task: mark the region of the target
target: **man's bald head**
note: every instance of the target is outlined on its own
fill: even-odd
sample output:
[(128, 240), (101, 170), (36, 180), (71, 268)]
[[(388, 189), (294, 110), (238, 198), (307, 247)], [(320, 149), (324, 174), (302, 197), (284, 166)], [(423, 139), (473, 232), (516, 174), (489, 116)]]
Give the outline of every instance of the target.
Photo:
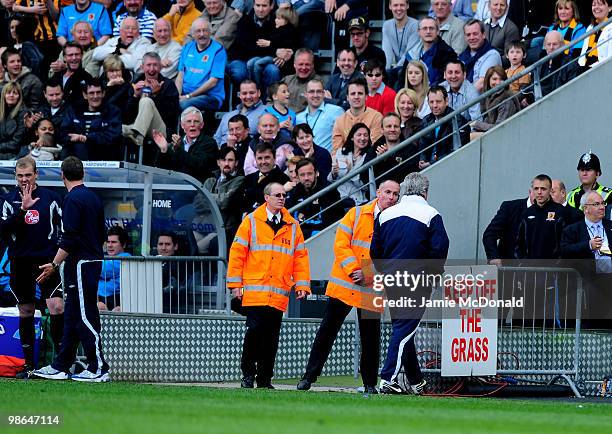
[(590, 221), (596, 223), (600, 221), (604, 218), (605, 214), (605, 209), (606, 205), (601, 195), (597, 192), (591, 191), (590, 193), (586, 194), (582, 197), (580, 202), (583, 208), (584, 213), (586, 218)]
[(552, 179), (552, 185), (551, 196), (554, 202), (560, 204), (564, 204), (566, 201), (566, 194), (567, 196), (566, 188), (564, 184), (561, 180), (557, 179)]
[(381, 211), (392, 206), (396, 204), (399, 198), (400, 188), (400, 184), (393, 180), (384, 180), (379, 186), (376, 192), (376, 194), (378, 201), (378, 206)]
[(560, 32), (556, 31), (551, 31), (546, 34), (544, 41), (544, 45), (547, 54), (550, 54), (561, 47), (563, 44), (563, 37)]
[(258, 126), (258, 131), (262, 140), (267, 141), (271, 141), (275, 140), (279, 130), (279, 121), (273, 114), (266, 113), (259, 117)]

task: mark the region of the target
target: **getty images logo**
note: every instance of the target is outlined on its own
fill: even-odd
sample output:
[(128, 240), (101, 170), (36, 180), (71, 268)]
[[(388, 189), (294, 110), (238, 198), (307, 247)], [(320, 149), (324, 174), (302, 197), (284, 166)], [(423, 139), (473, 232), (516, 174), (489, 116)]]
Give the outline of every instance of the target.
[(170, 199), (165, 200), (159, 199), (154, 199), (152, 202), (152, 206), (155, 208), (172, 208), (172, 200)]

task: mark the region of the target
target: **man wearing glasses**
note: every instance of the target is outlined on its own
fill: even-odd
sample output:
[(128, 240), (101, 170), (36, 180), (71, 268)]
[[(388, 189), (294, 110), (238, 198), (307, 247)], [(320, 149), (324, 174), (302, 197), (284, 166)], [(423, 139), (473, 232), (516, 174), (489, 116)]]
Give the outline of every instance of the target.
[(278, 183), (269, 183), (264, 189), (265, 203), (249, 214), (240, 224), (230, 250), (227, 277), (227, 286), (234, 297), (241, 299), (243, 308), (246, 315), (246, 330), (242, 351), (241, 368), (243, 376), (241, 383), (242, 388), (253, 388), (256, 381), (258, 388), (274, 389), (271, 382), (278, 345), (283, 313), (287, 309), (290, 291), (295, 290), (297, 299), (301, 299), (311, 292), (308, 252), (304, 245), (304, 236), (299, 225), (288, 212), (285, 207), (286, 194), (282, 185)]
[(308, 104), (305, 110), (297, 114), (295, 123), (300, 124), (304, 123), (308, 124), (313, 131), (314, 142), (320, 146), (331, 152), (332, 146), (332, 132), (334, 123), (337, 118), (344, 114), (344, 110), (339, 106), (329, 103), (324, 102), (325, 93), (323, 81), (319, 79), (315, 78), (307, 82), (305, 94), (307, 103)]
[(380, 48), (372, 44), (369, 44), (370, 33), (369, 24), (365, 17), (358, 17), (350, 20), (348, 27), (351, 42), (356, 51), (358, 63), (357, 70), (361, 71), (363, 66), (369, 59), (376, 58), (380, 60), (384, 66), (386, 63), (386, 56), (384, 51)]
[(391, 112), (395, 112), (395, 100), (396, 92), (390, 87), (383, 82), (384, 76), (384, 65), (378, 59), (374, 58), (367, 61), (363, 68), (368, 88), (368, 95), (366, 98), (366, 106), (375, 110), (384, 115)]

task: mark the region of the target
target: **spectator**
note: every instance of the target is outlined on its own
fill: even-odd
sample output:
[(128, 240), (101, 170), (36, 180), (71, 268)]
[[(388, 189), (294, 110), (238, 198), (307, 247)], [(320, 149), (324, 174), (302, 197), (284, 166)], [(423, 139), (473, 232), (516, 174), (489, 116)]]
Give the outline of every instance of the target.
[(146, 38), (140, 35), (138, 20), (130, 16), (123, 19), (120, 27), (119, 36), (115, 36), (111, 38), (105, 43), (94, 49), (92, 56), (93, 60), (99, 62), (103, 62), (106, 58), (112, 54), (118, 55), (121, 59), (126, 69), (132, 72), (138, 70), (141, 66), (143, 55), (151, 49), (151, 42)]
[(395, 100), (395, 112), (400, 116), (402, 137), (406, 139), (421, 130), (422, 122), (421, 118), (417, 116), (418, 103), (419, 103), (417, 94), (411, 89), (403, 88), (397, 94)]
[(83, 85), (83, 97), (86, 102), (68, 106), (62, 124), (59, 130), (59, 142), (63, 145), (62, 157), (75, 156), (83, 161), (92, 160), (119, 160), (121, 156), (121, 111), (112, 104), (103, 105), (104, 93), (103, 87), (99, 80), (92, 79)]
[(555, 12), (554, 23), (549, 27), (548, 31), (557, 31), (563, 36), (563, 44), (569, 47), (564, 53), (566, 55), (571, 55), (571, 57), (577, 57), (581, 51), (584, 41), (574, 44), (570, 46), (570, 42), (577, 39), (583, 35), (586, 30), (584, 25), (580, 21), (580, 16), (576, 2), (573, 0), (557, 0), (555, 6)]
[[(470, 82), (466, 80), (465, 64), (458, 60), (454, 60), (446, 64), (444, 75), (445, 81), (440, 85), (447, 90), (449, 97), (449, 105), (452, 110), (456, 110), (466, 105), (475, 100), (479, 97), (479, 93)], [(479, 104), (475, 104), (462, 113), (466, 120), (473, 121), (480, 119), (480, 108)]]
[(81, 84), (92, 81), (92, 76), (84, 70), (82, 64), (83, 52), (83, 48), (75, 42), (67, 42), (63, 48), (63, 55), (66, 66), (65, 72), (56, 72), (52, 78), (55, 81), (63, 84), (64, 99), (68, 104), (75, 105), (81, 104), (84, 102)]
[(489, 68), (496, 65), (501, 65), (501, 56), (490, 44), (485, 35), (485, 27), (483, 23), (477, 20), (470, 20), (465, 24), (464, 29), (465, 36), (468, 46), (461, 54), (458, 58), (465, 64), (466, 70), (466, 79), (471, 82), (480, 93), (484, 87), (484, 77)]
[[(98, 307), (100, 311), (121, 311), (120, 291), (121, 289), (121, 261), (117, 260), (104, 260), (102, 263), (102, 269), (98, 284)], [(125, 249), (128, 243), (128, 234), (125, 229), (119, 226), (113, 226), (107, 231), (106, 250), (106, 255), (122, 257), (131, 256)]]
[(308, 124), (303, 123), (298, 125), (293, 129), (292, 136), (292, 140), (296, 143), (297, 147), (294, 152), (295, 155), (301, 155), (313, 161), (322, 179), (326, 179), (331, 170), (332, 161), (329, 151), (314, 143), (314, 136), (312, 130)]
[(298, 15), (301, 15), (308, 12), (317, 11), (324, 11), (325, 1), (323, 0), (279, 0), (278, 5), (279, 9), (287, 8), (291, 7), (295, 10)]
[(419, 103), (417, 107), (417, 113), (420, 118), (422, 118), (431, 112), (427, 99), (427, 95), (430, 84), (427, 71), (427, 66), (422, 62), (418, 60), (410, 60), (407, 65), (405, 72), (405, 88), (412, 90), (416, 93)]
[(568, 205), (567, 197), (567, 193), (565, 185), (561, 180), (557, 179), (553, 179), (552, 182), (551, 195), (551, 199), (555, 202), (565, 207), (565, 214), (566, 222), (568, 225), (584, 219), (584, 214), (577, 209)]
[(267, 142), (261, 142), (256, 147), (254, 153), (257, 166), (257, 171), (246, 175), (244, 183), (244, 202), (243, 211), (249, 213), (264, 203), (264, 190), (265, 186), (271, 183), (278, 183), (282, 185), (287, 183), (289, 179), (275, 163), (275, 151), (273, 145)]
[[(608, 25), (600, 32), (596, 32), (584, 41), (578, 63), (583, 68), (590, 68), (602, 61), (607, 59), (612, 53), (611, 45), (612, 43), (612, 26)], [(598, 25), (606, 21), (612, 11), (612, 0), (592, 0), (592, 13), (593, 17), (591, 23), (586, 30), (587, 33)], [(599, 41), (603, 41), (599, 47), (598, 46)]]
[[(406, 56), (406, 60), (420, 60), (425, 65), (430, 85), (436, 85), (443, 80), (443, 69), (447, 62), (457, 58), (457, 53), (443, 40), (439, 36), (439, 27), (438, 23), (435, 19), (428, 17), (420, 19), (419, 26), (419, 31), (420, 43), (408, 52)], [(405, 67), (402, 76), (406, 76), (406, 69)]]
[(123, 0), (123, 4), (126, 10), (127, 11), (116, 16), (113, 31), (113, 36), (117, 38), (120, 34), (120, 31), (123, 20), (128, 17), (136, 18), (139, 28), (140, 35), (151, 40), (153, 39), (153, 32), (154, 24), (157, 18), (155, 14), (149, 11), (144, 4), (144, 0)]
[(244, 169), (244, 173), (248, 175), (257, 171), (258, 169), (255, 152), (257, 145), (264, 142), (272, 145), (275, 152), (275, 162), (279, 169), (284, 170), (286, 160), (293, 155), (293, 146), (290, 142), (290, 137), (285, 130), (280, 128), (279, 119), (269, 113), (265, 113), (259, 118), (258, 125), (258, 133), (251, 142), (245, 158)]
[[(525, 45), (519, 41), (513, 41), (506, 45), (506, 56), (510, 63), (510, 67), (506, 69), (506, 73), (509, 79), (523, 72), (527, 68), (522, 64), (526, 54)], [(524, 90), (528, 92), (531, 84), (531, 74), (527, 74), (516, 80), (510, 84), (510, 90), (515, 93), (518, 93)], [(523, 107), (527, 105), (522, 103)]]
[(22, 66), (21, 55), (17, 50), (8, 47), (1, 55), (2, 65), (5, 71), (4, 82), (14, 81), (20, 85), (22, 93), (23, 104), (30, 109), (37, 110), (42, 106), (44, 99), (44, 94), (43, 85), (39, 78), (35, 75), (26, 67)]
[(138, 146), (142, 146), (144, 138), (153, 139), (153, 130), (162, 131), (169, 137), (175, 132), (180, 110), (178, 100), (178, 91), (173, 81), (161, 74), (161, 68), (162, 60), (157, 52), (149, 52), (144, 55), (142, 64), (143, 74), (135, 77), (130, 97), (125, 108), (130, 123), (122, 126), (123, 135), (131, 140)]
[(373, 44), (369, 43), (370, 32), (368, 20), (364, 17), (358, 17), (350, 20), (347, 30), (350, 36), (351, 42), (356, 51), (358, 64), (357, 69), (361, 71), (364, 63), (373, 58), (378, 58), (383, 65), (387, 64), (385, 53), (384, 51)]
[[(93, 77), (99, 75), (99, 63), (92, 60), (93, 51), (97, 44), (93, 35), (93, 30), (90, 23), (86, 21), (76, 21), (71, 30), (71, 34), (73, 38), (73, 43), (81, 47), (82, 54), (80, 62), (84, 70)], [(49, 77), (63, 73), (67, 70), (67, 61), (64, 57), (64, 50), (62, 50), (57, 60), (50, 63)]]
[(266, 106), (262, 103), (260, 90), (255, 82), (247, 79), (239, 85), (238, 98), (242, 101), (238, 105), (235, 110), (225, 113), (222, 117), (214, 137), (218, 145), (222, 145), (228, 141), (229, 124), (229, 120), (239, 114), (244, 115), (248, 120), (247, 125), (247, 131), (254, 135), (257, 131), (258, 118), (264, 113)]
[(305, 157), (299, 155), (295, 155), (287, 160), (287, 168), (284, 173), (288, 176), (290, 180), (284, 184), (285, 191), (289, 193), (299, 182), (296, 171), (296, 166), (298, 162), (305, 158)]
[[(196, 8), (193, 0), (177, 0), (171, 7), (169, 11), (163, 18), (171, 24), (172, 34), (172, 39), (182, 45), (188, 42), (190, 32), (192, 31), (192, 23), (201, 15), (201, 11)], [(192, 33), (190, 37), (194, 37)]]
[(163, 133), (157, 130), (153, 131), (153, 139), (159, 148), (155, 166), (188, 174), (202, 181), (210, 177), (214, 169), (217, 147), (213, 139), (203, 133), (204, 122), (202, 114), (196, 107), (188, 107), (182, 111), (180, 118), (181, 126), (184, 132), (183, 138), (173, 133), (170, 144)]
[(44, 104), (41, 108), (44, 117), (50, 118), (55, 128), (59, 129), (62, 123), (65, 113), (67, 105), (64, 100), (64, 94), (60, 82), (52, 79), (47, 82), (45, 86), (45, 93), (44, 93), (47, 104)]
[(240, 19), (240, 14), (226, 4), (225, 0), (204, 0), (204, 9), (201, 16), (209, 21), (211, 26), (211, 37), (222, 45), (227, 52), (233, 43), (236, 35), (237, 28), (237, 24)]
[[(454, 0), (450, 1), (452, 8), (452, 14), (465, 22), (471, 19), (474, 15), (472, 7), (472, 0)], [(435, 15), (435, 8), (432, 2), (429, 12), (429, 16), (433, 17), (437, 15)]]
[(433, 12), (433, 16), (437, 19), (439, 27), (439, 36), (445, 42), (458, 54), (464, 51), (467, 45), (464, 37), (463, 26), (466, 22), (452, 14), (453, 0), (431, 0), (431, 8)]
[(282, 129), (286, 130), (289, 134), (295, 125), (296, 119), (296, 112), (289, 107), (290, 101), (290, 93), (287, 84), (281, 82), (277, 82), (268, 87), (268, 98), (271, 104), (265, 107), (265, 112), (271, 114), (277, 118)]
[(590, 191), (594, 191), (600, 194), (606, 203), (606, 205), (612, 204), (612, 189), (598, 183), (598, 179), (602, 174), (600, 161), (596, 154), (589, 151), (581, 156), (577, 165), (578, 177), (581, 184), (569, 192), (567, 199), (568, 205), (576, 209), (582, 210), (581, 198)]
[(332, 18), (339, 23), (346, 21), (349, 21), (356, 17), (360, 17), (366, 15), (368, 10), (367, 2), (360, 0), (344, 0), (328, 1), (326, 0), (325, 5), (325, 11), (327, 14), (331, 14)]
[(348, 86), (347, 99), (350, 108), (342, 115), (338, 117), (334, 125), (332, 135), (332, 153), (334, 153), (343, 146), (350, 131), (353, 125), (361, 122), (367, 125), (370, 130), (372, 140), (376, 142), (382, 135), (381, 126), (382, 115), (378, 112), (365, 106), (367, 91), (367, 83), (361, 78), (352, 79)]
[(347, 87), (349, 82), (356, 78), (363, 77), (361, 71), (357, 70), (357, 55), (353, 48), (346, 48), (338, 51), (336, 64), (339, 72), (332, 75), (328, 80), (325, 86), (325, 102), (333, 104), (341, 107), (345, 110), (349, 109), (347, 97)]
[(181, 109), (184, 110), (189, 107), (195, 107), (201, 110), (219, 110), (225, 98), (224, 81), (224, 73), (227, 56), (224, 47), (210, 37), (210, 24), (205, 18), (198, 18), (193, 21), (191, 33), (194, 40), (184, 46), (179, 62), (176, 86), (179, 92)]
[(566, 223), (564, 210), (563, 206), (551, 200), (550, 193), (552, 182), (549, 176), (541, 174), (535, 177), (532, 182), (531, 188), (534, 195), (534, 204), (525, 211), (520, 222), (518, 231), (516, 255), (517, 259), (527, 259), (531, 260), (544, 259), (557, 259), (561, 257), (561, 236)]
[[(167, 231), (161, 231), (158, 236), (156, 246), (158, 256), (164, 256), (168, 257), (177, 255), (179, 247), (178, 237), (175, 232)], [(168, 280), (164, 279), (164, 283)]]
[[(419, 163), (419, 169), (423, 169), (436, 162), (452, 152), (455, 148), (453, 137), (454, 130), (452, 120), (449, 119), (421, 138), (420, 144), (421, 156)], [(429, 89), (428, 96), (428, 101), (432, 112), (423, 119), (423, 129), (435, 123), (452, 112), (448, 105), (448, 92), (442, 87), (438, 86), (434, 86)], [(457, 122), (459, 127), (460, 143), (460, 147), (469, 142), (469, 129), (467, 125), (467, 121), (462, 115), (457, 115)]]
[(306, 85), (311, 79), (322, 79), (315, 71), (314, 58), (314, 54), (310, 49), (302, 48), (296, 51), (294, 59), (294, 64), (295, 74), (284, 77), (282, 81), (287, 84), (290, 95), (289, 107), (296, 113), (302, 111), (306, 108), (307, 104), (305, 95)]
[[(327, 180), (331, 182), (343, 177), (362, 166), (368, 153), (372, 147), (369, 128), (363, 123), (355, 123), (347, 135), (347, 139), (343, 146), (336, 151), (332, 160), (332, 168)], [(345, 208), (350, 208), (351, 206), (365, 204), (368, 200), (368, 193), (365, 188), (361, 176), (354, 176), (348, 181), (341, 185), (337, 189)]]
[(515, 24), (507, 17), (508, 7), (508, 0), (492, 0), (489, 5), (491, 13), (489, 18), (483, 21), (485, 25), (485, 37), (490, 42), (491, 46), (497, 50), (500, 55), (503, 55), (507, 44), (520, 39), (520, 35), (519, 30)]
[[(520, 111), (521, 107), (517, 99), (508, 87), (498, 87), (503, 82), (507, 80), (507, 75), (501, 66), (495, 66), (490, 68), (485, 77), (485, 85), (484, 92), (495, 88), (499, 89), (480, 103), (483, 119), (473, 121), (472, 128), (475, 132), (485, 132), (496, 126)], [(472, 139), (482, 134), (473, 134)]]
[[(43, 71), (47, 71), (49, 63), (45, 58), (40, 50), (33, 41), (34, 37), (34, 23), (28, 18), (18, 15), (11, 17), (10, 26), (11, 37), (14, 39), (14, 44), (8, 46), (20, 51), (23, 65), (30, 69), (30, 71), (40, 78), (44, 78)], [(57, 56), (57, 49), (55, 49), (52, 54)]]
[[(212, 177), (208, 178), (204, 183), (204, 188), (210, 192), (218, 207), (224, 224), (227, 246), (230, 247), (237, 229), (241, 221), (242, 214), (241, 210), (243, 205), (241, 202), (242, 196), (242, 188), (245, 178), (238, 173), (238, 155), (235, 149), (230, 147), (226, 147), (219, 150), (217, 156), (217, 165), (220, 169), (213, 172)], [(194, 205), (198, 208), (198, 200), (205, 202), (204, 198), (200, 195), (197, 195)]]
[[(57, 24), (59, 16), (59, 0), (33, 2), (23, 1), (13, 3), (12, 12), (16, 14), (23, 14), (28, 19), (36, 22), (33, 36), (37, 49), (44, 54), (45, 59), (36, 74), (42, 79), (42, 75), (48, 68), (50, 60), (59, 54), (60, 48), (57, 42)], [(25, 60), (28, 56), (22, 51), (22, 56), (24, 57), (24, 63), (28, 66)]]
[[(317, 201), (311, 202), (301, 208), (294, 217), (298, 221), (306, 239), (318, 233), (341, 218), (343, 210), (340, 205), (340, 196), (337, 190), (332, 190), (318, 199)], [(320, 177), (313, 160), (306, 158), (297, 163), (296, 170), (299, 182), (293, 190), (287, 200), (287, 208), (289, 209), (297, 205), (327, 187), (329, 184), (326, 178)]]
[(247, 153), (252, 139), (249, 128), (249, 119), (244, 115), (240, 114), (236, 114), (228, 119), (228, 133), (226, 136), (226, 142), (223, 143), (221, 147), (222, 149), (226, 147), (232, 148), (236, 152), (237, 168), (237, 173), (244, 174), (244, 165)]
[(379, 62), (377, 58), (372, 58), (364, 64), (363, 69), (368, 87), (368, 94), (366, 98), (366, 107), (372, 108), (383, 115), (390, 112), (394, 111), (394, 103), (396, 92), (390, 87), (385, 85), (383, 81), (384, 73), (384, 65)]
[(255, 7), (250, 13), (244, 14), (238, 23), (236, 37), (229, 56), (230, 60), (227, 68), (229, 76), (236, 85), (248, 78), (247, 61), (255, 57), (263, 57), (270, 56), (274, 57), (274, 63), (267, 66), (263, 72), (261, 89), (267, 89), (268, 85), (277, 82), (281, 79), (280, 68), (291, 58), (292, 50), (279, 49), (275, 50), (270, 47), (261, 47), (257, 44), (257, 40), (272, 40), (272, 36), (276, 32), (275, 23), (273, 18), (274, 0), (255, 0)]
[[(579, 68), (575, 61), (574, 63), (571, 57), (561, 53), (540, 66), (539, 71), (540, 82), (542, 95), (546, 95), (550, 93), (568, 82), (574, 78), (579, 74)], [(544, 44), (547, 56), (555, 51), (562, 47), (563, 43), (562, 35), (557, 31), (552, 31), (547, 33), (544, 40)]]
[(409, 4), (408, 0), (390, 0), (388, 6), (393, 15), (392, 19), (384, 21), (382, 29), (382, 48), (385, 54), (386, 60), (386, 71), (390, 78), (389, 83), (392, 87), (396, 83), (405, 60), (407, 52), (419, 43), (418, 28), (418, 21), (412, 17), (408, 17)]
[(133, 92), (131, 81), (132, 76), (125, 68), (120, 56), (113, 54), (105, 58), (102, 65), (103, 73), (101, 80), (104, 86), (105, 94), (103, 104), (112, 104), (119, 108), (122, 108), (122, 123), (126, 123), (127, 117), (127, 111), (123, 110), (126, 106), (131, 92)]
[[(408, 173), (414, 172), (419, 170), (418, 164), (419, 160), (419, 145), (417, 140), (409, 145), (375, 165), (374, 172), (377, 180), (389, 179), (401, 182)], [(382, 122), (382, 127), (383, 135), (373, 146), (368, 153), (364, 163), (366, 163), (398, 146), (402, 140), (401, 129), (401, 118), (394, 111), (384, 116)]]
[(51, 161), (56, 160), (61, 149), (61, 148), (55, 145), (55, 128), (51, 120), (43, 117), (34, 124), (35, 140), (28, 145), (23, 145), (18, 156), (19, 158), (29, 156), (37, 161)]
[(154, 38), (156, 42), (150, 46), (150, 52), (155, 52), (160, 56), (162, 69), (160, 74), (169, 79), (175, 79), (178, 73), (178, 65), (182, 50), (182, 46), (171, 38), (171, 27), (169, 22), (162, 18), (155, 20), (153, 31)]
[(261, 57), (253, 57), (247, 61), (248, 74), (260, 87), (264, 87), (264, 72), (269, 65), (274, 65), (275, 58), (273, 56), (277, 49), (286, 49), (293, 50), (296, 45), (296, 36), (298, 21), (298, 15), (290, 8), (280, 8), (276, 10), (275, 27), (275, 31), (270, 35), (270, 39), (259, 39), (255, 42), (259, 48), (269, 48), (269, 55)]
[(482, 239), (483, 245), (487, 258), (489, 264), (501, 266), (503, 261), (515, 259), (516, 243), (519, 226), (522, 220), (522, 216), (527, 209), (532, 206), (534, 197), (530, 187), (528, 197), (503, 202), (493, 218), (485, 230)]
[(90, 0), (75, 0), (74, 4), (66, 6), (61, 8), (57, 31), (57, 42), (63, 47), (66, 43), (74, 40), (70, 30), (77, 21), (85, 21), (89, 22), (93, 30), (93, 35), (99, 46), (102, 45), (109, 39), (112, 34), (112, 30), (110, 17), (103, 5), (99, 3), (94, 3)]
[(24, 124), (24, 118), (26, 110), (22, 95), (22, 90), (19, 84), (15, 82), (8, 82), (2, 89), (0, 96), (0, 160), (11, 160), (15, 158), (19, 152), (21, 143), (26, 133), (26, 128)]
[(324, 98), (325, 92), (323, 82), (319, 79), (311, 79), (306, 85), (306, 93), (307, 106), (305, 110), (297, 114), (296, 121), (299, 124), (305, 123), (312, 129), (314, 140), (318, 145), (330, 152), (332, 148), (332, 131), (335, 120), (345, 112), (340, 106), (329, 103), (325, 103)]

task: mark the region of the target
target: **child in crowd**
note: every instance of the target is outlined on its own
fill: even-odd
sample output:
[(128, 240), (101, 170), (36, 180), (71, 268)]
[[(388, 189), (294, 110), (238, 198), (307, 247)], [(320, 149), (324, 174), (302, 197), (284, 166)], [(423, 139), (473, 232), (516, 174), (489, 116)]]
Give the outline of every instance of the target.
[(279, 120), (280, 128), (285, 129), (289, 132), (291, 132), (296, 123), (296, 113), (288, 107), (290, 98), (290, 93), (286, 84), (281, 82), (270, 85), (267, 93), (272, 104), (266, 107), (265, 112), (269, 113), (276, 117)]
[[(527, 68), (522, 63), (526, 53), (525, 45), (520, 41), (513, 41), (506, 45), (505, 53), (510, 63), (510, 67), (505, 71), (509, 79), (525, 70)], [(531, 85), (531, 75), (527, 74), (510, 84), (510, 90), (516, 94), (520, 93)], [(523, 108), (529, 105), (529, 99), (525, 96), (520, 97), (520, 103)]]
[[(259, 39), (255, 42), (258, 46), (263, 48), (268, 47), (270, 53), (275, 53), (278, 48), (287, 48), (294, 49), (296, 44), (296, 40), (298, 21), (298, 16), (292, 7), (277, 8), (275, 22), (276, 30), (270, 40), (263, 39)], [(255, 81), (262, 90), (263, 88), (263, 75), (265, 68), (269, 65), (274, 63), (274, 54), (263, 57), (253, 57), (247, 63), (247, 69), (251, 79)]]

